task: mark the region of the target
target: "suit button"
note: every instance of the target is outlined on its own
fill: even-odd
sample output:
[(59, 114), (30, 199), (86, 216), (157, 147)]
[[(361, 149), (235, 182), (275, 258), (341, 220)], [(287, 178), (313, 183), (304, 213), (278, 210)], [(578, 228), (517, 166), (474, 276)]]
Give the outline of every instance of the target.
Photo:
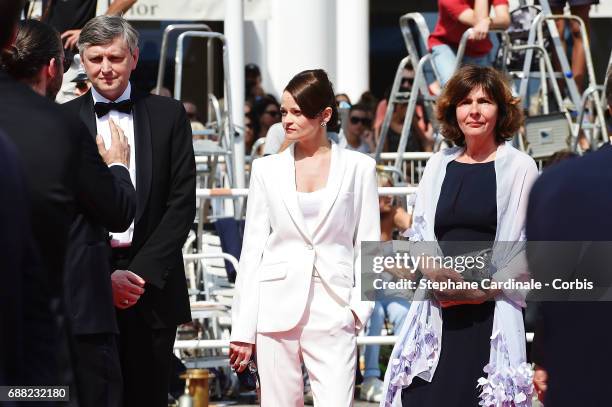
[(307, 244), (306, 247), (308, 250), (313, 250), (313, 246), (309, 244)]

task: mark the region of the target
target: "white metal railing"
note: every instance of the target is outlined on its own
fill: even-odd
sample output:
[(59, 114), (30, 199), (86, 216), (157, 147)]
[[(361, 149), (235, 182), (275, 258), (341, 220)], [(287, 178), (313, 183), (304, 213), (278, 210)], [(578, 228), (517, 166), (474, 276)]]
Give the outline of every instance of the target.
[[(415, 161), (420, 160), (427, 160), (435, 153), (429, 152), (403, 152), (402, 155), (403, 160), (411, 160)], [(397, 152), (381, 152), (380, 159), (384, 161), (393, 161), (397, 158), (398, 154)]]
[(239, 266), (238, 264), (238, 260), (233, 256), (229, 254), (220, 252), (222, 253), (187, 253), (183, 254), (184, 261), (197, 261), (203, 259), (209, 259), (222, 258), (228, 261), (233, 265), (237, 271)]
[(388, 166), (394, 166), (397, 161), (401, 161), (401, 166), (399, 170), (403, 175), (403, 177), (408, 184), (413, 185), (417, 185), (419, 182), (428, 160), (434, 154), (431, 152), (407, 152), (401, 153), (401, 160), (397, 160), (400, 154), (396, 152), (382, 152), (378, 161), (378, 164)]
[[(429, 152), (406, 152), (402, 154), (403, 160), (421, 161), (426, 161), (435, 153)], [(395, 160), (398, 155), (398, 152), (382, 152), (380, 157), (381, 161), (390, 162)], [(207, 156), (195, 156), (196, 163), (203, 163), (207, 162)], [(193, 131), (194, 135), (208, 135), (212, 130), (204, 130), (202, 131)], [(252, 156), (248, 155), (244, 158), (249, 162), (253, 160)]]
[[(214, 339), (212, 340), (177, 340), (174, 345), (174, 349), (208, 349), (229, 348), (229, 339)], [(357, 345), (368, 345), (372, 344), (387, 345), (394, 345), (397, 339), (397, 336), (359, 336), (355, 339), (357, 340)], [(534, 333), (530, 332), (526, 332), (526, 341), (530, 343), (533, 341)]]
[[(201, 198), (221, 198), (232, 199), (244, 197), (248, 196), (248, 188), (215, 188), (211, 189), (203, 188), (198, 188), (196, 191), (196, 197)], [(416, 193), (418, 187), (378, 187), (378, 195), (389, 196), (399, 196), (410, 195)]]

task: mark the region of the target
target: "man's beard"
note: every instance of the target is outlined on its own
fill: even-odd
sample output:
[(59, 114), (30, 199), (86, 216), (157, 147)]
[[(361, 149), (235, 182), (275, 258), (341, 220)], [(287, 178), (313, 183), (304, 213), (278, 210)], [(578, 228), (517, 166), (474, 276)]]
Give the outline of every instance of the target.
[(51, 100), (55, 100), (57, 95), (60, 90), (62, 86), (63, 79), (63, 75), (59, 74), (51, 80), (47, 85), (46, 90), (46, 97), (50, 98)]

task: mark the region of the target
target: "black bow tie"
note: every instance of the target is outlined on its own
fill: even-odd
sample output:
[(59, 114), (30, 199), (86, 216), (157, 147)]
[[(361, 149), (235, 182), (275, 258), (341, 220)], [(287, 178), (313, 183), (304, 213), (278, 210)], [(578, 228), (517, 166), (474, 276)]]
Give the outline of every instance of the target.
[(95, 102), (94, 109), (97, 116), (99, 118), (106, 115), (112, 110), (127, 114), (130, 114), (132, 109), (133, 103), (130, 99), (127, 99), (116, 103), (114, 102), (107, 103), (101, 102)]

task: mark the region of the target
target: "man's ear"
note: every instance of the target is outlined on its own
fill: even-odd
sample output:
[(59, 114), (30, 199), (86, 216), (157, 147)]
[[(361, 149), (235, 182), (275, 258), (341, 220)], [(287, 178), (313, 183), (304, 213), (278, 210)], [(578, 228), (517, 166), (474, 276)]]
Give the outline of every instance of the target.
[(133, 70), (135, 70), (139, 59), (139, 49), (137, 46), (132, 55), (133, 60), (132, 69)]
[(60, 65), (57, 58), (52, 58), (49, 62), (49, 63), (46, 69), (46, 76), (50, 79), (56, 78), (58, 74), (59, 75), (63, 75), (63, 72), (60, 72)]
[(6, 45), (13, 45), (16, 41), (18, 33), (18, 27), (16, 24), (13, 29), (13, 32), (11, 36), (10, 35), (9, 43)]

